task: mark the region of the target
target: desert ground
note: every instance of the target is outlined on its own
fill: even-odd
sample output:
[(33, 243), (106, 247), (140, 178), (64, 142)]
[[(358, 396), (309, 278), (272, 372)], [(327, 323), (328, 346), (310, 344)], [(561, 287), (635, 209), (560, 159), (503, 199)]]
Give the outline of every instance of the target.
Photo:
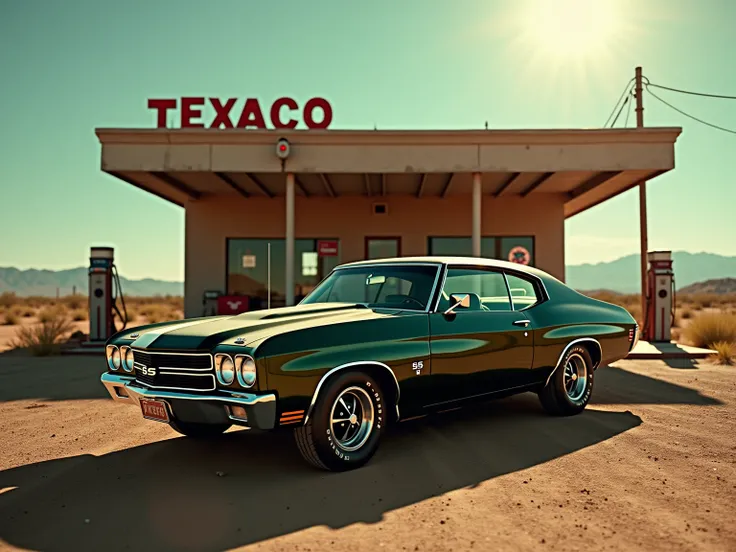
[(592, 403), (582, 415), (569, 418), (547, 417), (531, 393), (394, 426), (370, 464), (356, 471), (334, 474), (315, 470), (302, 461), (289, 433), (258, 433), (234, 429), (215, 441), (199, 442), (180, 437), (163, 424), (143, 420), (136, 409), (109, 400), (98, 380), (104, 361), (93, 357), (32, 357), (17, 352), (0, 353), (0, 548), (14, 550), (219, 550), (251, 547), (257, 550), (604, 550), (736, 550), (736, 381), (734, 368), (707, 362), (622, 361), (599, 370)]
[[(733, 365), (736, 336), (733, 298), (696, 298), (683, 301), (675, 329), (685, 342), (722, 345), (718, 357), (701, 361), (624, 361), (598, 370), (592, 403), (582, 415), (565, 419), (546, 417), (534, 395), (529, 394), (395, 425), (368, 467), (337, 475), (312, 469), (300, 458), (290, 433), (262, 433), (234, 429), (216, 441), (200, 442), (181, 437), (165, 425), (144, 420), (136, 409), (110, 401), (99, 381), (105, 359), (85, 356), (58, 356), (55, 347), (17, 347), (19, 335), (31, 340), (62, 340), (73, 331), (87, 333), (84, 305), (75, 299), (49, 300), (0, 296), (6, 324), (0, 326), (0, 550), (218, 550), (250, 547), (260, 550), (621, 550), (736, 550), (736, 369)], [(182, 317), (178, 298), (131, 300), (131, 325)], [(636, 314), (636, 296), (614, 298)]]

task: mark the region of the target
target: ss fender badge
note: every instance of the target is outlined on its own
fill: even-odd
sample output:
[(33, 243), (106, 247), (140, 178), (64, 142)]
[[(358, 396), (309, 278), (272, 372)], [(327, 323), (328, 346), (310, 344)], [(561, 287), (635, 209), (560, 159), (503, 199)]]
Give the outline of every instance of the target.
[(421, 372), (424, 366), (423, 361), (416, 361), (412, 363), (412, 368), (416, 374), (416, 375), (420, 375)]

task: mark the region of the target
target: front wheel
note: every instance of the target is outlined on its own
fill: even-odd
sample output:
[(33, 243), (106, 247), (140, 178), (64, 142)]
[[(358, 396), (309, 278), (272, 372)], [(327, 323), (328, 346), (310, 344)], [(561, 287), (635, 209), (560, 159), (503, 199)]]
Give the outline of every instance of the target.
[(310, 463), (316, 467), (332, 471), (344, 471), (357, 468), (367, 463), (376, 451), (385, 425), (384, 396), (377, 382), (365, 373), (359, 372), (347, 372), (332, 379), (320, 394), (309, 419), (305, 425), (295, 429), (295, 440), (302, 456)]
[(563, 359), (561, 364), (555, 371), (547, 384), (539, 393), (540, 403), (549, 414), (561, 416), (573, 415), (582, 412), (588, 403), (592, 394), (594, 374), (593, 363), (589, 353), (583, 346), (575, 345), (568, 350)]

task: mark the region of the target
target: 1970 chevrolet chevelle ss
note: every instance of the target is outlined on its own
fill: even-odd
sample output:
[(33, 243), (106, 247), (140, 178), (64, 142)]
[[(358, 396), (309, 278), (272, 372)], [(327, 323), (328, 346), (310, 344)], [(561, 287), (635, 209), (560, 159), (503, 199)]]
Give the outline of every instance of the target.
[(473, 401), (529, 391), (537, 393), (544, 409), (552, 415), (573, 415), (582, 411), (590, 399), (597, 367), (626, 357), (638, 339), (638, 326), (626, 309), (583, 296), (543, 271), (523, 265), (478, 258), (417, 257), (355, 262), (338, 266), (297, 306), (141, 326), (116, 333), (106, 344), (107, 370), (100, 378), (114, 400), (137, 406), (145, 418), (167, 423), (177, 432), (192, 437), (213, 437), (236, 425), (267, 430), (290, 427), (303, 458), (319, 468), (338, 471), (359, 467), (371, 459), (388, 424)]

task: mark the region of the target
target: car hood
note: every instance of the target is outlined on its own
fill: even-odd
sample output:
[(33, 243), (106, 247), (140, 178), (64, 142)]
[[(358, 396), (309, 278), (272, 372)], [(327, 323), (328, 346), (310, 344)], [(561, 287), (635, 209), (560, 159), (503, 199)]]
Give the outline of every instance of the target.
[(138, 334), (131, 347), (143, 349), (182, 350), (208, 350), (219, 344), (246, 345), (270, 336), (308, 327), (312, 327), (394, 316), (403, 312), (416, 314), (416, 311), (376, 310), (355, 303), (330, 303), (326, 304), (314, 304), (255, 311), (233, 316), (208, 317), (171, 322), (148, 327), (134, 328), (128, 332), (128, 339)]

